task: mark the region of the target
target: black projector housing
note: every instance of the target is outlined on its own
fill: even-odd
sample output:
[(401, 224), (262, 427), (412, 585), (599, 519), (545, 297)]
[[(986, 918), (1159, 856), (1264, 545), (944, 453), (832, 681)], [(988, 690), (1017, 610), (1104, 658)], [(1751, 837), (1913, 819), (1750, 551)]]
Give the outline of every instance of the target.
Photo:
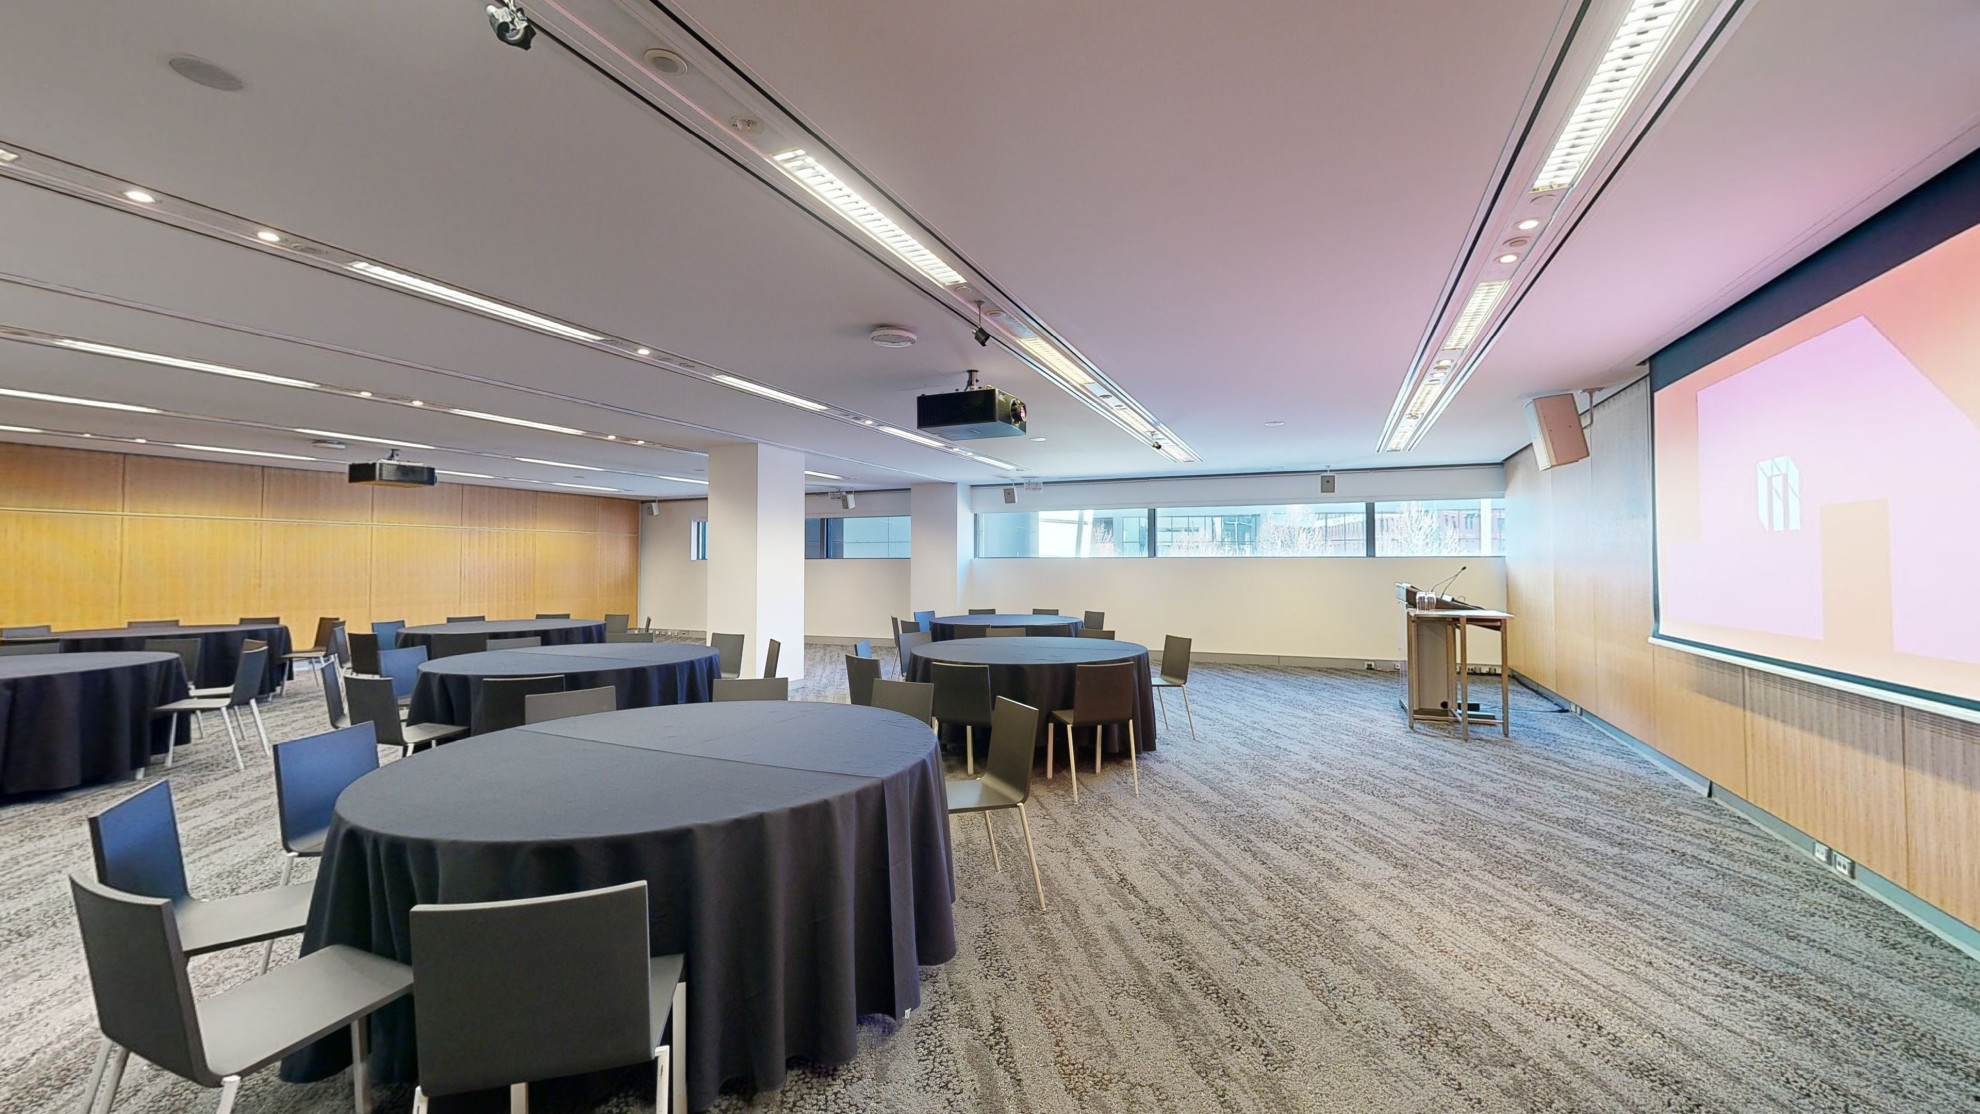
[(917, 402), (917, 425), (920, 430), (958, 440), (1018, 436), (1026, 434), (1026, 407), (1023, 401), (993, 387), (980, 387), (953, 392), (918, 396)]
[(404, 487), (434, 486), (437, 481), (435, 469), (431, 466), (394, 460), (352, 463), (348, 469), (348, 481), (353, 484), (365, 484)]

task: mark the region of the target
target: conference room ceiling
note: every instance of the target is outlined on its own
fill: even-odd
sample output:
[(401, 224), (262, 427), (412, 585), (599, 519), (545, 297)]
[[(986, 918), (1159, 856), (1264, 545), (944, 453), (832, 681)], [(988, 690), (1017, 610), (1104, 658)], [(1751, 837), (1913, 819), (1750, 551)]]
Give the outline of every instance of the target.
[[(0, 325), (425, 401), (419, 408), (0, 340), (0, 387), (150, 405), (219, 422), (0, 397), (0, 424), (147, 438), (121, 450), (221, 457), (169, 445), (211, 445), (343, 461), (376, 454), (311, 448), (306, 428), (434, 446), (409, 454), (454, 472), (669, 497), (699, 494), (709, 447), (751, 439), (792, 446), (850, 487), (891, 487), (922, 478), (968, 481), (1497, 461), (1524, 442), (1520, 401), (1536, 392), (1603, 384), (1975, 145), (1980, 7), (1954, 0), (1870, 8), (1840, 0), (1754, 5), (1575, 227), (1460, 394), (1415, 452), (1376, 454), (1383, 424), (1567, 7), (1558, 0), (1452, 3), (1214, 5), (1168, 0), (1132, 10), (1026, 2), (987, 6), (686, 0), (676, 14), (1177, 432), (1202, 460), (1176, 464), (1078, 403), (1008, 351), (972, 342), (969, 322), (546, 37), (525, 53), (498, 45), (475, 2), (254, 5), (176, 2), (34, 6), (12, 14), (0, 48), (0, 146), (14, 145), (571, 323), (911, 429), (915, 394), (959, 386), (966, 367), (1029, 401), (1034, 436), (961, 444), (1021, 466), (1018, 474), (434, 302), (112, 206), (0, 179)], [(210, 59), (244, 79), (239, 93), (201, 88), (165, 66), (175, 53)], [(435, 412), (463, 408), (586, 430), (586, 438)], [(879, 323), (913, 329), (913, 348), (885, 351), (866, 339)], [(78, 443), (0, 431), (6, 440)]]

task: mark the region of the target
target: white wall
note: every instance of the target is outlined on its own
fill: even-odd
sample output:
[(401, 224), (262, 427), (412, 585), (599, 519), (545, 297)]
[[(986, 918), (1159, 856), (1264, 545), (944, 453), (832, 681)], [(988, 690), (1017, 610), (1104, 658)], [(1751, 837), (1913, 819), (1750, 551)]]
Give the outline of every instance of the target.
[(910, 616), (910, 561), (906, 559), (865, 559), (806, 560), (805, 564), (806, 630), (807, 637), (890, 639), (891, 633), (890, 616)]
[(707, 626), (707, 562), (690, 560), (690, 521), (707, 519), (706, 500), (660, 501), (657, 515), (640, 517), (638, 621), (643, 622), (649, 617), (658, 628), (703, 631)]

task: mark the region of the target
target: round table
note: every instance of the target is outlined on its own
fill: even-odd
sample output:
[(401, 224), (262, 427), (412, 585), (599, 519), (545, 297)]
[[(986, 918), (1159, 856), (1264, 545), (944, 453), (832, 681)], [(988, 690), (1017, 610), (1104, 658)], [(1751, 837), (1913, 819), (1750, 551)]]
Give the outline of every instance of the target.
[[(1027, 638), (970, 638), (925, 644), (910, 650), (909, 680), (923, 682), (932, 680), (931, 662), (990, 666), (992, 693), (1040, 709), (1037, 744), (1044, 745), (1050, 712), (1072, 709), (1077, 666), (1132, 661), (1137, 667), (1139, 704), (1135, 721), (1135, 736), (1140, 752), (1156, 749), (1156, 715), (1148, 648), (1124, 641), (1070, 637), (1031, 637)], [(1118, 728), (1104, 728), (1108, 752), (1125, 751), (1125, 733)], [(965, 735), (961, 727), (945, 728), (944, 738), (960, 743)], [(1081, 729), (1081, 740), (1090, 743), (1089, 729)]]
[(153, 708), (186, 696), (187, 688), (180, 657), (169, 652), (69, 653), (0, 657), (0, 795), (57, 790), (129, 775), (166, 749), (172, 717), (153, 717)]
[(1027, 635), (1041, 637), (1072, 637), (1082, 628), (1083, 620), (1078, 617), (1020, 614), (996, 614), (992, 615), (968, 615), (935, 617), (927, 627), (936, 642), (987, 636), (987, 629), (995, 628), (1025, 627)]
[(482, 678), (563, 675), (568, 690), (607, 686), (615, 687), (620, 710), (711, 701), (713, 681), (720, 676), (719, 650), (709, 646), (672, 643), (624, 643), (575, 645), (491, 651), (453, 656), (420, 664), (407, 722), (469, 724), (475, 683)]
[(193, 687), (210, 688), (232, 686), (244, 643), (250, 639), (266, 642), (270, 652), (259, 692), (264, 696), (274, 693), (286, 677), (284, 658), (293, 649), (290, 634), (286, 626), (232, 624), (145, 628), (119, 628), (58, 632), (54, 635), (62, 644), (64, 653), (142, 651), (147, 640), (197, 638), (201, 643), (199, 676), (191, 680)]
[[(941, 759), (926, 725), (882, 709), (819, 702), (728, 702), (621, 711), (506, 730), (424, 751), (363, 777), (339, 796), (321, 860), (302, 951), (340, 943), (410, 962), (409, 909), (413, 904), (478, 902), (565, 893), (645, 879), (649, 886), (653, 953), (685, 953), (690, 1016), (686, 1063), (691, 1109), (706, 1109), (724, 1082), (740, 1079), (763, 1092), (783, 1085), (787, 1058), (841, 1064), (856, 1055), (861, 1014), (901, 1015), (919, 1003), (919, 966), (946, 963), (956, 952), (951, 906), (954, 890)], [(412, 1082), (417, 1069), (410, 1000), (373, 1015), (373, 1066), (381, 1080)], [(321, 1079), (349, 1064), (349, 1040), (341, 1032), (291, 1057), (282, 1073), (294, 1082)]]
[(544, 646), (599, 643), (605, 642), (605, 623), (601, 620), (575, 619), (520, 619), (432, 624), (401, 628), (397, 633), (396, 647), (428, 646), (434, 634), (484, 634), (491, 638), (541, 637)]

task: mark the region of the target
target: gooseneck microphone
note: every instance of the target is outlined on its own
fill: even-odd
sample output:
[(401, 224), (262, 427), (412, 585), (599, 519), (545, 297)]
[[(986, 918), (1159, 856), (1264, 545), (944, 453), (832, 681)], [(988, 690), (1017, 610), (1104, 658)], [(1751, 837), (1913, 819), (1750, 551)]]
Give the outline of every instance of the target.
[(1432, 596), (1441, 597), (1468, 568), (1468, 564), (1460, 567), (1455, 573), (1432, 589)]

